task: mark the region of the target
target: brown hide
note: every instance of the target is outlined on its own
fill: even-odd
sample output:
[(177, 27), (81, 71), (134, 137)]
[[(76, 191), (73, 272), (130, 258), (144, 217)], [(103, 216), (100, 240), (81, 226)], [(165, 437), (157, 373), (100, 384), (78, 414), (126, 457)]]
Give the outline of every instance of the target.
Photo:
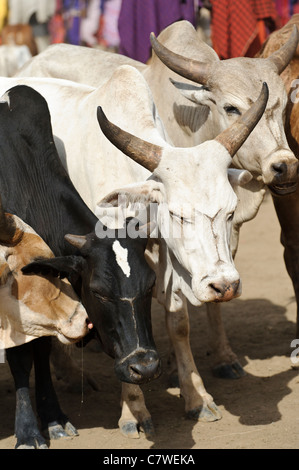
[[(299, 338), (299, 233), (299, 187), (294, 194), (282, 197), (273, 197), (274, 206), (281, 226), (281, 241), (285, 249), (284, 256), (287, 270), (292, 280), (297, 302), (297, 328), (296, 337)], [(286, 116), (285, 127), (287, 139), (290, 147), (298, 159), (299, 157), (299, 103), (294, 102), (295, 97), (298, 101), (297, 91), (299, 82), (299, 46), (295, 55), (290, 63), (282, 73), (281, 76), (284, 82), (288, 95), (288, 102), (286, 110)], [(299, 14), (295, 14), (284, 27), (279, 30), (272, 33), (264, 44), (257, 57), (266, 58), (281, 47), (288, 39), (292, 31), (293, 26), (296, 24), (299, 30)], [(292, 81), (298, 79), (298, 83), (292, 88)]]
[(41, 276), (36, 274), (28, 275), (23, 275), (22, 270), (24, 266), (38, 258), (48, 259), (54, 256), (47, 244), (24, 222), (14, 215), (1, 213), (0, 218), (0, 283), (1, 287), (0, 304), (0, 344), (7, 348), (21, 345), (42, 336), (57, 336), (60, 341), (66, 344), (77, 341), (83, 337), (88, 331), (87, 314), (68, 281), (55, 277), (50, 274)]
[[(298, 158), (299, 156), (299, 109), (298, 104), (292, 103), (291, 96), (294, 89), (291, 87), (293, 80), (299, 78), (299, 47), (298, 45), (295, 55), (285, 70), (281, 73), (281, 77), (285, 85), (289, 97), (286, 112), (286, 118), (285, 129), (288, 142), (291, 149)], [(287, 42), (292, 32), (294, 24), (296, 25), (299, 31), (299, 14), (295, 14), (284, 27), (277, 31), (274, 31), (268, 38), (259, 52), (255, 57), (267, 58)]]
[(2, 29), (1, 36), (2, 44), (9, 45), (27, 45), (32, 55), (33, 56), (38, 54), (38, 51), (35, 39), (34, 38), (33, 31), (31, 26), (27, 24), (18, 24), (14, 25), (7, 25)]

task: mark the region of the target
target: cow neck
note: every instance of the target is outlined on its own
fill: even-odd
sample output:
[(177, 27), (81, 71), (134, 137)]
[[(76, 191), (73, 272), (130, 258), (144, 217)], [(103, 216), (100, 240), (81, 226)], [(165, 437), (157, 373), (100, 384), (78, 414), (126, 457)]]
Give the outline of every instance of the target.
[(24, 152), (18, 154), (18, 161), (10, 165), (5, 165), (6, 172), (1, 172), (0, 178), (3, 182), (4, 192), (7, 196), (3, 202), (6, 210), (17, 215), (33, 228), (47, 243), (56, 256), (74, 253), (75, 249), (64, 241), (65, 234), (70, 233), (78, 235), (84, 235), (94, 231), (98, 219), (86, 205), (73, 185), (58, 156), (55, 145), (48, 148), (42, 155), (30, 149), (30, 154)]

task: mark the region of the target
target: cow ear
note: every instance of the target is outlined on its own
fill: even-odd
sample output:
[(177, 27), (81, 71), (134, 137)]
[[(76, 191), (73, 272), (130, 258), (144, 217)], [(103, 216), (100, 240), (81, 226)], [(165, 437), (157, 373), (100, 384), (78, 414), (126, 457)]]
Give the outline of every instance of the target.
[(163, 202), (164, 198), (163, 184), (153, 179), (146, 180), (147, 181), (126, 186), (122, 188), (117, 189), (110, 193), (101, 200), (97, 205), (96, 214), (98, 217), (102, 214), (103, 210), (113, 206), (116, 207), (126, 207), (130, 204), (139, 203), (148, 204), (152, 202), (158, 203)]
[(195, 85), (176, 81), (170, 78), (171, 82), (184, 97), (190, 101), (196, 104), (209, 106), (210, 102), (211, 94), (210, 89), (206, 86)]
[(24, 275), (28, 275), (32, 274), (47, 275), (51, 275), (55, 277), (65, 278), (69, 278), (75, 274), (77, 275), (81, 271), (84, 260), (81, 256), (64, 256), (60, 257), (46, 259), (38, 259), (28, 264), (21, 269)]
[(251, 173), (246, 170), (242, 170), (230, 168), (228, 170), (228, 177), (230, 182), (233, 187), (236, 186), (244, 186), (251, 181), (253, 177)]

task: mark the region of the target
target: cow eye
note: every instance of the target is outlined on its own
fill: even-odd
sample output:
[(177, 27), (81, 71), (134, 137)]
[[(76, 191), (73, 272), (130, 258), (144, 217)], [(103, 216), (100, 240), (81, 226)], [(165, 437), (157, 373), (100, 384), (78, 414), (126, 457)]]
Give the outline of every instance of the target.
[(172, 211), (169, 211), (171, 216), (174, 218), (181, 220), (183, 218), (181, 216), (177, 214)]
[(102, 295), (99, 293), (95, 291), (92, 291), (94, 296), (103, 302), (105, 302), (109, 301), (109, 298), (107, 296), (103, 295)]
[(182, 224), (187, 223), (191, 223), (190, 220), (187, 219), (182, 216), (171, 211), (169, 211), (171, 216)]
[(223, 107), (225, 108), (224, 109), (228, 115), (236, 114), (237, 115), (241, 115), (241, 114), (240, 110), (236, 107), (231, 105), (227, 105)]
[(152, 293), (152, 291), (155, 285), (155, 281), (148, 290), (147, 292), (148, 294)]

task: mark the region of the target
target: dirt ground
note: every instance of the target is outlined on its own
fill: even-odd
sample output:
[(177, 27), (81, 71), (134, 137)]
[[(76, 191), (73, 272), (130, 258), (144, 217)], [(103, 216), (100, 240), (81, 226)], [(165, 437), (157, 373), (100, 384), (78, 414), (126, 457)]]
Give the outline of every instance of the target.
[[(256, 218), (243, 226), (236, 264), (243, 281), (243, 293), (241, 297), (223, 306), (223, 315), (227, 332), (232, 346), (247, 373), (245, 377), (234, 381), (215, 378), (211, 372), (212, 357), (209, 353), (205, 307), (191, 313), (191, 343), (196, 363), (208, 392), (212, 395), (223, 416), (220, 421), (209, 423), (196, 422), (185, 418), (184, 409), (184, 400), (180, 397), (178, 388), (169, 388), (166, 372), (157, 380), (143, 387), (147, 405), (155, 425), (156, 437), (148, 441), (142, 433), (139, 439), (130, 440), (120, 434), (117, 423), (120, 415), (120, 385), (113, 372), (113, 361), (103, 354), (93, 351), (92, 344), (83, 350), (83, 371), (91, 371), (101, 391), (87, 390), (70, 393), (63, 382), (53, 379), (62, 408), (79, 431), (79, 436), (51, 442), (49, 449), (299, 449), (299, 369), (293, 366), (290, 357), (291, 349), (290, 344), (295, 337), (295, 312), (296, 306), (292, 287), (284, 266), (282, 248), (279, 241), (280, 231), (271, 199), (268, 195)], [(15, 445), (14, 428), (15, 397), (13, 383), (6, 363), (0, 365), (0, 449), (13, 449)], [(153, 318), (156, 343), (165, 366), (168, 352), (168, 342), (164, 325), (163, 309), (154, 301)], [(76, 356), (81, 364), (80, 350), (76, 349)]]

